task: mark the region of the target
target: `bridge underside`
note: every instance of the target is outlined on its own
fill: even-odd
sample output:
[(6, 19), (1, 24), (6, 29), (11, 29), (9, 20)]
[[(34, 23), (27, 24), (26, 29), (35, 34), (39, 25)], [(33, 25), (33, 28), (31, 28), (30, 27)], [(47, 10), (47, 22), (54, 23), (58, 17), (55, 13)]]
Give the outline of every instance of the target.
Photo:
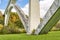
[[(44, 21), (40, 23), (40, 16), (39, 15), (40, 14), (39, 11), (41, 11), (39, 10), (39, 1), (38, 0), (30, 0), (30, 3), (29, 3), (29, 19), (26, 18), (25, 14), (24, 14), (24, 12), (21, 10), (22, 9), (17, 6), (17, 5), (14, 4), (13, 2), (13, 7), (16, 9), (17, 13), (21, 19), (21, 20), (27, 33), (31, 34), (34, 29), (36, 30), (34, 34), (39, 34), (39, 33), (42, 34), (42, 33), (48, 33), (51, 29), (57, 23), (57, 21), (59, 21), (60, 18), (60, 7), (59, 7), (59, 0), (54, 0), (50, 8), (43, 19), (44, 19)], [(7, 11), (5, 11), (5, 16), (6, 18), (5, 18), (5, 26), (7, 26), (8, 23), (8, 19), (9, 19), (9, 13), (11, 11), (11, 8), (12, 6), (11, 5), (12, 3), (10, 4), (10, 1), (6, 9)], [(41, 24), (39, 25), (39, 23)], [(9, 5), (10, 5), (10, 6)], [(37, 29), (36, 29), (37, 28)]]
[(51, 29), (57, 22), (60, 18), (60, 12), (59, 14), (60, 10), (60, 0), (53, 0), (52, 4), (51, 5), (43, 19), (43, 22), (40, 23), (36, 30), (34, 34), (39, 34), (40, 32), (40, 34), (44, 33), (48, 33)]
[(47, 33), (51, 30), (51, 29), (60, 19), (60, 6), (58, 9), (50, 19), (46, 24), (42, 30), (41, 30), (40, 34)]

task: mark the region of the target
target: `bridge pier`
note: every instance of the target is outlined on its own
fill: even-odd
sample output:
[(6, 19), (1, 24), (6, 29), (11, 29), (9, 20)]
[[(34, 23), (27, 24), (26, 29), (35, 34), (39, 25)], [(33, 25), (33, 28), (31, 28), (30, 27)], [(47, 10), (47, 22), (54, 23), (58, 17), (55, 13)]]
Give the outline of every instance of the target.
[(29, 34), (31, 34), (33, 30), (35, 30), (38, 26), (40, 23), (40, 12), (39, 8), (40, 10), (39, 5), (39, 0), (29, 0), (29, 26), (30, 30), (29, 28)]

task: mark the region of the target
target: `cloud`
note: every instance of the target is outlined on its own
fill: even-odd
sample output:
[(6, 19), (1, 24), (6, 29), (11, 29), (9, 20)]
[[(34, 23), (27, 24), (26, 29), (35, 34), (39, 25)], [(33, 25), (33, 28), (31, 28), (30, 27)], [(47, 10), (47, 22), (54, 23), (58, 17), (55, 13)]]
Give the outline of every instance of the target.
[(29, 13), (29, 4), (26, 4), (24, 8), (21, 8), (27, 16)]
[(14, 8), (10, 11), (12, 12), (16, 12), (16, 10)]
[[(39, 2), (40, 6), (40, 16), (42, 19), (52, 4), (54, 0), (44, 0)], [(29, 13), (29, 4), (26, 4), (24, 8), (21, 9), (24, 11), (24, 13), (28, 15)]]
[[(5, 11), (4, 9), (0, 9), (0, 10), (2, 13), (3, 15)], [(12, 12), (16, 12), (16, 10), (14, 8), (10, 11)]]
[(3, 15), (5, 10), (4, 9), (0, 9), (0, 10), (2, 13)]

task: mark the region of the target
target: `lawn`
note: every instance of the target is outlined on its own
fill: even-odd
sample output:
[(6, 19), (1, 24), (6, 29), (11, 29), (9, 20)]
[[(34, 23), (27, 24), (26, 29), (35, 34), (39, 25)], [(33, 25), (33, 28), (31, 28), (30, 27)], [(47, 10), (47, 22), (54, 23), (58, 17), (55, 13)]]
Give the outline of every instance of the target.
[(32, 35), (20, 34), (10, 34), (0, 35), (0, 40), (60, 40), (60, 31), (53, 31), (51, 32), (47, 33), (49, 34), (37, 35)]

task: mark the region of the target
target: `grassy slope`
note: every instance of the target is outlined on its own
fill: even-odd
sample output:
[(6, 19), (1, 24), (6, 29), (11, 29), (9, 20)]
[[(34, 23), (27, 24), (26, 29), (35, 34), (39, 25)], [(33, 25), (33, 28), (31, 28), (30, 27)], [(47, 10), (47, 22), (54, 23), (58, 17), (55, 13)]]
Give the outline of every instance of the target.
[(60, 31), (55, 31), (51, 32), (47, 33), (49, 34), (37, 35), (32, 35), (20, 34), (12, 34), (4, 35), (0, 35), (0, 40), (60, 40)]

